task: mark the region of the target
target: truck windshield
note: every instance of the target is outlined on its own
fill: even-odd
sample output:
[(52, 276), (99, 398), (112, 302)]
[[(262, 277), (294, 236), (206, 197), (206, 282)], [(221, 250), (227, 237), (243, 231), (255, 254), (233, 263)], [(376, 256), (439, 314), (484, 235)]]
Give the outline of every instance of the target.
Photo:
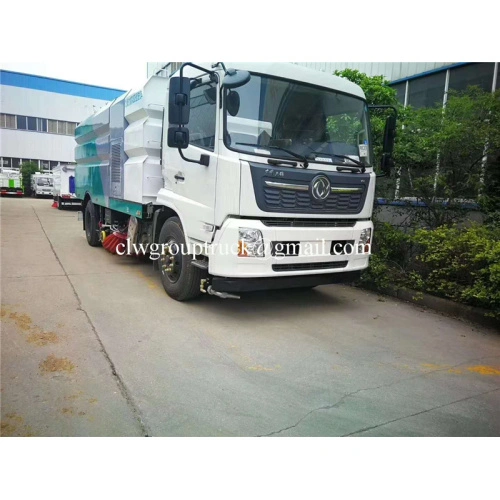
[(49, 178), (38, 178), (37, 181), (37, 185), (40, 186), (53, 186), (53, 179)]
[(227, 90), (225, 98), (226, 130), (224, 135), (226, 146), (234, 150), (247, 153), (290, 158), (290, 154), (283, 150), (279, 151), (272, 148), (283, 148), (314, 161), (337, 164), (351, 165), (350, 158), (365, 166), (371, 166), (368, 124), (368, 110), (366, 104), (362, 99), (326, 89), (274, 78), (256, 75), (252, 75), (251, 81), (235, 90)]

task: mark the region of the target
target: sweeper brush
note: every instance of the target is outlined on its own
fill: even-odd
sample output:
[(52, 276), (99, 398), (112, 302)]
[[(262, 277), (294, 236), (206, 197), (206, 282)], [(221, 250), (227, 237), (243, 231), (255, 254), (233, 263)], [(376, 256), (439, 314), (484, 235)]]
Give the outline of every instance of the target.
[(102, 234), (102, 246), (108, 251), (113, 254), (117, 253), (118, 246), (120, 246), (120, 253), (126, 252), (127, 246), (127, 239), (128, 235), (126, 234), (115, 231), (109, 235)]

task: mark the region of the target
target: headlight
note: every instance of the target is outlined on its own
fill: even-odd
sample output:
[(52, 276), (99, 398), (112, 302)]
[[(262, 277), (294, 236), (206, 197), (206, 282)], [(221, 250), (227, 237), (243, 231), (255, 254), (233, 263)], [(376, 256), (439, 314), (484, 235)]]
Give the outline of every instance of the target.
[(365, 244), (366, 244), (370, 243), (371, 239), (371, 228), (366, 228), (361, 231), (360, 238), (360, 243)]
[(371, 253), (371, 228), (366, 228), (361, 231), (359, 241), (358, 252), (361, 253)]
[(264, 248), (264, 244), (263, 237), (261, 231), (256, 229), (250, 228), (239, 228), (238, 251), (238, 257), (265, 257)]

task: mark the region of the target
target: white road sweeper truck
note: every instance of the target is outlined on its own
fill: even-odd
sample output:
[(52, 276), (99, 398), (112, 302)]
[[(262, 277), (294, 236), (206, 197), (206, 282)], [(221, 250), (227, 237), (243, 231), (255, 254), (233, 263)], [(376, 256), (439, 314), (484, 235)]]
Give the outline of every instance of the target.
[[(142, 87), (128, 92), (79, 124), (76, 130), (76, 198), (82, 199), (83, 223), (88, 243), (119, 254), (147, 253), (158, 267), (166, 293), (177, 300), (189, 300), (204, 292), (231, 299), (246, 291), (315, 286), (353, 280), (368, 266), (373, 230), (371, 219), (376, 186), (367, 102), (360, 87), (342, 78), (285, 63), (184, 63), (173, 76), (152, 76)], [(391, 168), (396, 122), (395, 111), (387, 116), (381, 168), (386, 174)]]
[(53, 178), (53, 174), (50, 172), (37, 172), (31, 175), (31, 190), (32, 196), (38, 197), (39, 196), (53, 196), (53, 185), (54, 187)]
[(24, 194), (21, 171), (12, 169), (6, 169), (2, 167), (0, 170), (0, 196), (13, 196), (20, 197), (24, 196)]
[(81, 200), (75, 195), (76, 187), (75, 174), (76, 166), (74, 165), (58, 164), (52, 171), (53, 180), (52, 187), (52, 194), (55, 204), (57, 204), (57, 208), (61, 210), (66, 206), (78, 206), (81, 204)]

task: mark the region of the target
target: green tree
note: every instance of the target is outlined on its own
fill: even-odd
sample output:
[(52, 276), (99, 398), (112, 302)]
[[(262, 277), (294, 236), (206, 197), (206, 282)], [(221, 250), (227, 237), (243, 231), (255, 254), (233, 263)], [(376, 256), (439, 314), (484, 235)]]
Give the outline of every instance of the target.
[[(416, 212), (415, 222), (433, 228), (458, 222), (465, 214), (463, 200), (478, 200), (483, 210), (492, 222), (500, 222), (500, 90), (493, 94), (476, 87), (470, 87), (461, 93), (450, 91), (445, 110), (439, 105), (429, 108), (414, 109), (410, 106), (405, 108), (398, 104), (395, 90), (389, 86), (389, 81), (382, 76), (371, 77), (356, 70), (346, 69), (334, 73), (361, 86), (366, 96), (368, 104), (398, 106), (398, 127), (394, 155), (398, 179), (381, 179), (377, 184), (377, 196), (393, 198), (395, 187), (399, 183), (399, 197), (415, 198), (426, 203), (427, 209)], [(371, 111), (372, 138), (375, 154), (375, 167), (379, 163), (386, 112)]]
[[(354, 69), (335, 70), (334, 75), (345, 78), (361, 87), (365, 94), (368, 105), (390, 105), (398, 107), (397, 95), (396, 90), (390, 87), (390, 82), (383, 75), (371, 76)], [(380, 162), (384, 130), (387, 117), (390, 112), (382, 110), (370, 110), (370, 121), (374, 155), (373, 164), (378, 172)], [(377, 182), (377, 196), (388, 197), (394, 192), (395, 179), (386, 178)]]
[(395, 90), (389, 86), (390, 82), (384, 76), (380, 75), (371, 77), (357, 70), (351, 69), (346, 69), (342, 70), (335, 70), (334, 75), (345, 78), (358, 85), (362, 88), (365, 94), (368, 105), (397, 105), (397, 95)]
[(402, 173), (400, 196), (414, 197), (424, 202), (428, 208), (420, 213), (426, 225), (432, 227), (452, 224), (465, 216), (464, 200), (479, 200), (485, 210), (492, 211), (498, 210), (500, 200), (498, 167), (500, 152), (500, 92), (493, 94), (484, 91), (477, 87), (470, 87), (462, 93), (450, 92), (445, 110), (440, 107), (418, 109), (406, 108), (402, 114), (402, 122), (405, 126), (399, 131), (395, 151), (395, 160)]
[(30, 196), (31, 194), (31, 175), (38, 171), (38, 165), (34, 162), (27, 162), (22, 164), (21, 171), (22, 177), (22, 181), (25, 195)]

